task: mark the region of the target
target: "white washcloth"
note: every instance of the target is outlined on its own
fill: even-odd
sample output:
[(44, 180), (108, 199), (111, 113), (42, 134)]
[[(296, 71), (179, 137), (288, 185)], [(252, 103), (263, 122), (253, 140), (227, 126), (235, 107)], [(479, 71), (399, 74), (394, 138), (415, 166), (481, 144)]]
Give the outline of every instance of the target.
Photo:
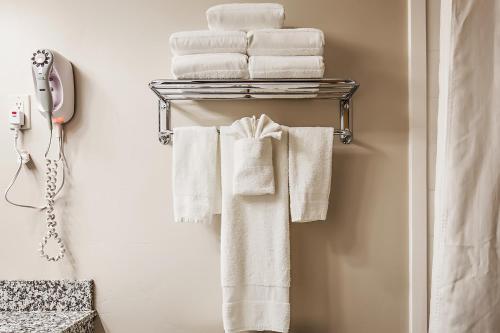
[(247, 31), (257, 29), (277, 29), (282, 28), (285, 16), (284, 8), (281, 4), (273, 3), (236, 3), (232, 4), (223, 4), (214, 6), (209, 8), (206, 13), (208, 24), (210, 30), (238, 30)]
[(264, 114), (257, 120), (255, 116), (251, 117), (246, 117), (236, 121), (230, 126), (236, 139), (234, 144), (233, 173), (233, 194), (240, 195), (256, 195), (273, 194), (275, 190), (274, 173), (272, 157), (272, 147), (271, 138), (280, 140), (282, 132), (281, 127)]
[(289, 137), (289, 175), (290, 197), (290, 205), (292, 222), (307, 222), (321, 220), (326, 220), (330, 194), (334, 128), (308, 127), (288, 127)]
[(233, 196), (232, 191), (234, 146), (234, 137), (229, 127), (221, 127), (222, 216), (221, 221), (221, 277), (223, 293), (223, 315), (224, 329), (228, 333), (251, 330), (269, 330), (287, 333), (289, 326), (290, 310), (289, 299), (290, 271), (289, 235), (288, 174), (287, 132), (283, 131), (281, 140), (271, 140), (273, 147), (273, 161), (275, 173), (275, 194), (256, 196)]
[(248, 55), (253, 56), (322, 56), (325, 42), (322, 30), (311, 28), (298, 28), (296, 29), (271, 29), (253, 30), (248, 32)]
[(218, 135), (216, 127), (199, 127), (182, 127), (174, 129), (173, 162), (173, 190), (174, 222), (197, 222), (208, 223), (212, 222), (213, 216), (220, 213), (220, 173), (218, 165)]
[(251, 56), (249, 59), (249, 68), (250, 78), (254, 79), (261, 78), (322, 78), (324, 74), (324, 68), (323, 57), (319, 56)]
[(174, 57), (172, 61), (172, 74), (177, 79), (244, 79), (248, 78), (248, 71), (247, 56), (242, 54), (234, 53), (218, 53), (216, 54), (198, 54), (178, 56)]
[(217, 31), (205, 30), (203, 31), (186, 31), (173, 33), (170, 37), (169, 41), (172, 53), (176, 55), (202, 54), (211, 53), (239, 53), (246, 54), (247, 42), (246, 34), (241, 31)]

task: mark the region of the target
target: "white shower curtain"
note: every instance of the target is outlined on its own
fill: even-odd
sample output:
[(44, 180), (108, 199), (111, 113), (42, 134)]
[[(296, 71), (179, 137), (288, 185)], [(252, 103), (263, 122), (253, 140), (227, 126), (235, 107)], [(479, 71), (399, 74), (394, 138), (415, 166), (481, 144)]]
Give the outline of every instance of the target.
[(436, 205), (430, 323), (429, 333), (500, 333), (500, 223), (499, 219), (500, 181), (500, 0), (442, 0), (441, 16), (440, 75), (440, 94), (438, 124), (438, 142), (436, 178)]

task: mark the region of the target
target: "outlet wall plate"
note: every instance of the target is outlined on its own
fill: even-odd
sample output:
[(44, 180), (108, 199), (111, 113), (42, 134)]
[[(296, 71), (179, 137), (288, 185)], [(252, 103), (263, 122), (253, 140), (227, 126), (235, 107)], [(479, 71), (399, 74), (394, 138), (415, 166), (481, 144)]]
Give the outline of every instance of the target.
[(31, 114), (30, 95), (26, 94), (17, 94), (15, 95), (9, 95), (9, 105), (8, 112), (15, 111), (20, 111), (24, 113), (24, 125), (19, 128), (23, 130), (31, 129)]

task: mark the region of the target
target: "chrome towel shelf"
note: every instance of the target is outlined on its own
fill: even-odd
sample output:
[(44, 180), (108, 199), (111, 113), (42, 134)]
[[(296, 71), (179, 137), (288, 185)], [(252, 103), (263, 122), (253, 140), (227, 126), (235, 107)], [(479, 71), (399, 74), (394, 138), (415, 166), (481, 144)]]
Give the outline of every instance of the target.
[(353, 134), (352, 125), (352, 96), (360, 85), (353, 80), (333, 79), (260, 79), (258, 80), (155, 80), (149, 83), (149, 86), (159, 99), (159, 134), (159, 140), (163, 145), (171, 142), (173, 134), (170, 117), (171, 111), (171, 102), (175, 100), (239, 100), (262, 99), (330, 99), (339, 101), (340, 129), (334, 131), (344, 144), (351, 143)]

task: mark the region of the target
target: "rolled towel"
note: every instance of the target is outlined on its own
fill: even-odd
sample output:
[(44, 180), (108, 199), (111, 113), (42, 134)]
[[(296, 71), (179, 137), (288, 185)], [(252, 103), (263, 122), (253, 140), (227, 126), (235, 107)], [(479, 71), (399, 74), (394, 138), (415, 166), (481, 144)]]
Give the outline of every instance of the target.
[(205, 30), (203, 31), (186, 31), (173, 33), (170, 37), (170, 44), (171, 50), (174, 55), (205, 54), (203, 53), (239, 53), (246, 54), (247, 42), (246, 34), (241, 31), (215, 31)]
[(173, 162), (173, 198), (174, 222), (196, 222), (209, 223), (213, 221), (213, 216), (220, 213), (220, 175), (217, 162), (218, 158), (218, 135), (216, 127), (182, 127), (174, 129)]
[(238, 30), (247, 31), (257, 29), (278, 29), (282, 28), (285, 16), (284, 12), (284, 8), (281, 4), (271, 3), (236, 3), (234, 4), (223, 4), (214, 6), (209, 8), (206, 13), (208, 24), (210, 30)]
[(177, 56), (172, 59), (172, 75), (177, 79), (244, 79), (248, 78), (248, 71), (247, 56), (242, 54), (234, 53), (218, 53), (214, 54), (200, 54)]
[(292, 222), (308, 222), (326, 219), (328, 209), (331, 181), (333, 142), (334, 128), (308, 127), (287, 127), (289, 137), (289, 164), (290, 208)]
[(254, 195), (275, 194), (275, 189), (272, 146), (271, 140), (272, 138), (280, 140), (282, 132), (280, 125), (273, 122), (270, 118), (264, 114), (257, 120), (255, 116), (251, 117), (246, 117), (236, 121), (230, 127), (236, 139), (234, 143), (233, 172), (233, 194), (240, 195)]
[(297, 29), (274, 29), (252, 30), (247, 33), (248, 41), (248, 55), (253, 56), (323, 56), (324, 40), (324, 35), (322, 31), (314, 28), (299, 28)]
[(323, 57), (319, 56), (251, 56), (249, 59), (249, 70), (250, 78), (254, 79), (277, 78), (322, 78), (324, 74), (324, 66)]

